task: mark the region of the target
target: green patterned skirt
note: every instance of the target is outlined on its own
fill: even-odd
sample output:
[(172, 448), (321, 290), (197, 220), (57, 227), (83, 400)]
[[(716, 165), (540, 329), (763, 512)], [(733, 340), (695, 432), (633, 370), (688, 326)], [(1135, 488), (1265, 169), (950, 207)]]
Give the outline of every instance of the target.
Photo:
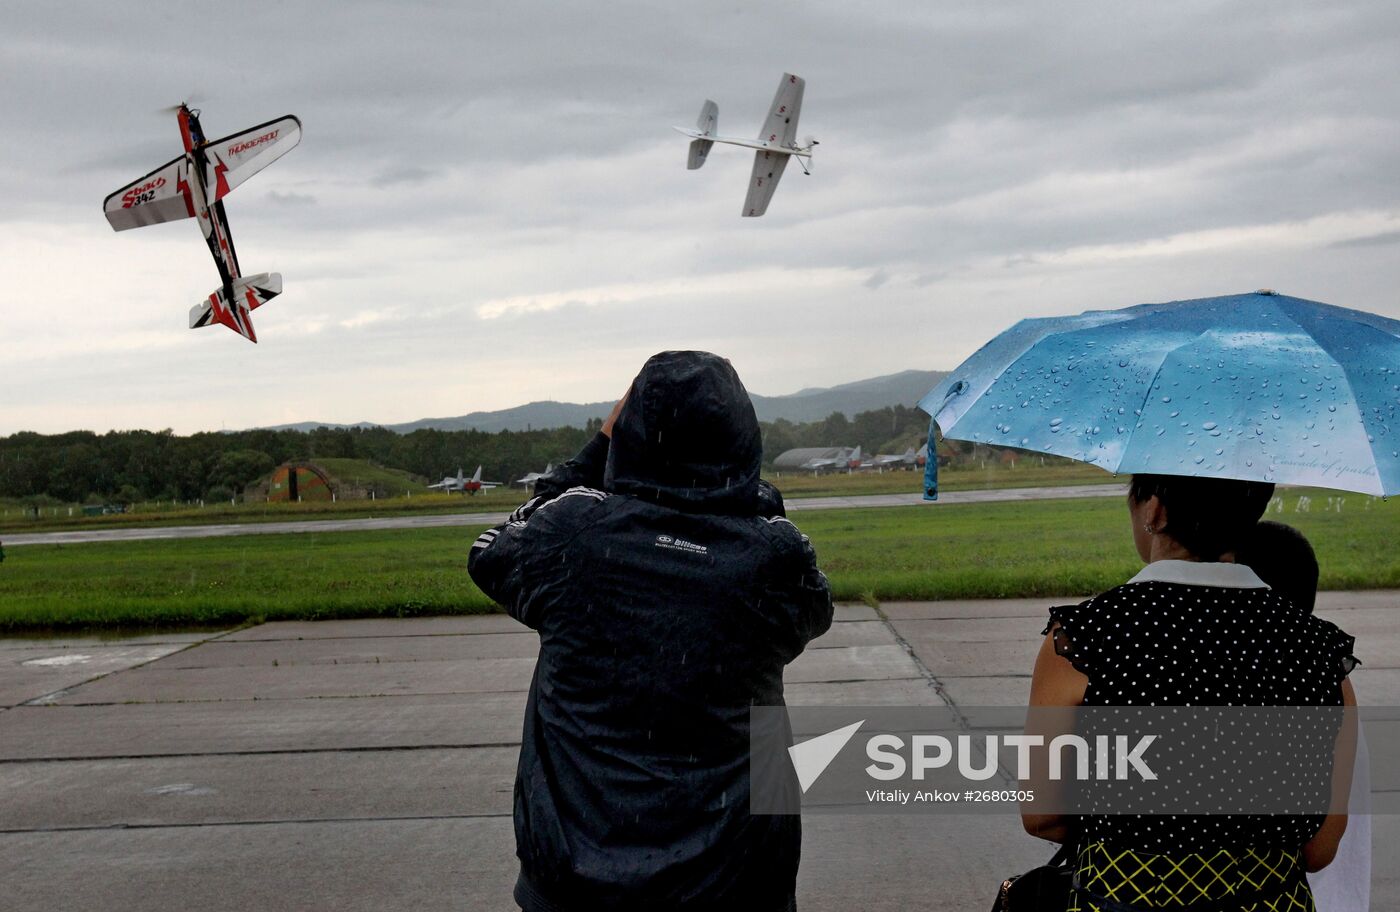
[(1176, 909), (1187, 912), (1193, 908), (1245, 912), (1316, 912), (1298, 849), (1250, 848), (1181, 855), (1158, 855), (1115, 849), (1100, 840), (1081, 847), (1076, 865), (1079, 890), (1073, 893), (1066, 912), (1123, 912), (1123, 906), (1135, 910)]

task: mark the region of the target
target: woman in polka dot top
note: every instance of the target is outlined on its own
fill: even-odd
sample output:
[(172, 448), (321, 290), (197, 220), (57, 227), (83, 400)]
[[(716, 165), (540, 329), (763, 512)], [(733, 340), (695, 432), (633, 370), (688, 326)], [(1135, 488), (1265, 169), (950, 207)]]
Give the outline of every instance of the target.
[[(1273, 495), (1273, 485), (1221, 479), (1136, 475), (1127, 499), (1136, 549), (1147, 567), (1130, 581), (1078, 605), (1052, 608), (1032, 678), (1030, 705), (1048, 707), (1133, 705), (1200, 706), (1356, 705), (1347, 675), (1354, 666), (1353, 640), (1334, 625), (1301, 611), (1234, 558)], [(1164, 908), (1266, 912), (1315, 909), (1303, 871), (1317, 871), (1331, 861), (1346, 824), (1346, 816), (1091, 815), (1080, 818), (1026, 812), (1021, 816), (1028, 833), (1059, 842), (1076, 840), (1076, 889), (1067, 908), (1072, 912), (1104, 912)]]

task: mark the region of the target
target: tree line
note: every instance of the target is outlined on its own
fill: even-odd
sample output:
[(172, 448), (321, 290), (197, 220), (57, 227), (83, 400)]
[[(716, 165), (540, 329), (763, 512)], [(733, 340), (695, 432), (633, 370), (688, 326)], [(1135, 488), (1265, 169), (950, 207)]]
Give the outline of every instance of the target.
[[(137, 502), (151, 500), (228, 500), (284, 462), (331, 458), (361, 459), (433, 480), (481, 465), (484, 477), (505, 482), (574, 455), (602, 424), (598, 417), (583, 428), (488, 432), (471, 430), (447, 431), (420, 429), (404, 435), (380, 427), (204, 432), (184, 436), (168, 431), (116, 431), (100, 434), (83, 430), (51, 435), (23, 432), (0, 438), (0, 497), (38, 502)], [(839, 411), (817, 422), (795, 423), (783, 420), (762, 423), (765, 462), (795, 447), (861, 446), (865, 453), (901, 452), (924, 441), (928, 418), (919, 409), (897, 406), (860, 413), (850, 420)]]

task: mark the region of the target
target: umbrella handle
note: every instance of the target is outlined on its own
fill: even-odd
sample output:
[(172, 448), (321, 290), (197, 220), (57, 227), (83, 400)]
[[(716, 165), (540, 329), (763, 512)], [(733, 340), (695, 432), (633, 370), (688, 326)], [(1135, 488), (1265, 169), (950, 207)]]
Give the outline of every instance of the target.
[(936, 448), (936, 437), (937, 427), (936, 420), (930, 418), (927, 440), (927, 451), (923, 484), (924, 488), (923, 499), (927, 501), (938, 501), (938, 462)]

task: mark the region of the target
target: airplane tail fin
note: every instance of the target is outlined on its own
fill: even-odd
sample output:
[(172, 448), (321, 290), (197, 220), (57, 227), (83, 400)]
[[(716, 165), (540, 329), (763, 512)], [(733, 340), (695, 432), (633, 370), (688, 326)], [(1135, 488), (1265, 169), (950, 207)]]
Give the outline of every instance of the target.
[(696, 139), (691, 142), (689, 148), (689, 154), (687, 166), (688, 170), (695, 170), (702, 167), (714, 142), (708, 140)]
[(283, 288), (280, 273), (264, 273), (235, 279), (232, 284), (233, 295), (231, 301), (223, 287), (217, 289), (204, 300), (192, 307), (189, 313), (189, 324), (192, 329), (219, 323), (224, 325), (253, 342), (257, 341), (250, 318), (250, 312), (280, 294)]
[(702, 107), (702, 110), (697, 121), (697, 130), (707, 135), (713, 135), (717, 129), (718, 105), (713, 101), (707, 99)]
[[(703, 166), (714, 141), (702, 138), (698, 138), (690, 142), (687, 169), (696, 170)], [(717, 128), (718, 106), (713, 100), (706, 100), (697, 121), (697, 129), (707, 136), (714, 135)]]

